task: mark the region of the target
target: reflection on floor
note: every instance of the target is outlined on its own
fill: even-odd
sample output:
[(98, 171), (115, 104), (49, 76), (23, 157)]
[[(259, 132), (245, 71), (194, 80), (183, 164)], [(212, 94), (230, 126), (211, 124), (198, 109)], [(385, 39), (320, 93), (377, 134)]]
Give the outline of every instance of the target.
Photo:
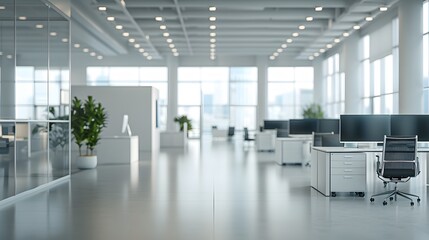
[(274, 153), (258, 153), (252, 145), (245, 145), (240, 141), (213, 141), (206, 139), (201, 142), (197, 140), (189, 141), (189, 150), (163, 150), (134, 165), (103, 165), (94, 170), (82, 171), (72, 175), (70, 182), (64, 184), (0, 209), (0, 239), (135, 239), (229, 239), (233, 240), (270, 239), (429, 239), (429, 214), (427, 201), (426, 172), (400, 188), (420, 195), (423, 201), (412, 208), (404, 198), (383, 207), (381, 201), (369, 203), (369, 195), (383, 190), (383, 184), (373, 176), (372, 161), (368, 168), (368, 192), (366, 197), (361, 198), (351, 194), (343, 194), (335, 198), (327, 198), (310, 188), (310, 168), (303, 166), (279, 166), (274, 161)]

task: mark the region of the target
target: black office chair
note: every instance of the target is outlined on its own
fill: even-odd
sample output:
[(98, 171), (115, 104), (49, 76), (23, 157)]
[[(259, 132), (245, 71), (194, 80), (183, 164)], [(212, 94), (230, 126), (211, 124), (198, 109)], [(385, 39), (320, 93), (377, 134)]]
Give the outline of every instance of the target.
[(249, 136), (249, 132), (247, 127), (245, 127), (244, 130), (244, 141), (246, 142), (250, 142), (255, 141), (255, 138), (250, 138)]
[(379, 156), (377, 156), (377, 176), (384, 182), (394, 182), (396, 187), (392, 190), (377, 194), (371, 196), (370, 201), (374, 203), (374, 197), (384, 195), (388, 195), (384, 198), (383, 205), (387, 205), (387, 199), (396, 201), (398, 195), (403, 197), (411, 201), (411, 206), (415, 205), (411, 197), (416, 197), (418, 202), (420, 202), (420, 197), (416, 195), (399, 191), (397, 188), (397, 182), (408, 182), (412, 177), (416, 177), (420, 172), (419, 163), (417, 156), (417, 136), (409, 137), (403, 137), (385, 136), (384, 140), (382, 160), (380, 164)]
[(235, 132), (235, 127), (229, 127), (228, 130), (228, 137), (230, 137), (234, 136)]

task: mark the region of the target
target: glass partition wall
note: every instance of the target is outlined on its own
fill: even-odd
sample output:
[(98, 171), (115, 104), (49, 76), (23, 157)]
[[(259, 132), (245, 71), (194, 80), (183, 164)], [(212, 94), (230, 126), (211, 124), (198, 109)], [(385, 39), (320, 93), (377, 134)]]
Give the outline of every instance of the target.
[(70, 26), (68, 18), (59, 13), (45, 2), (34, 0), (7, 0), (1, 2), (0, 19), (0, 142), (0, 200), (7, 198), (66, 176), (70, 175), (70, 126), (69, 114), (70, 108), (69, 92), (70, 88)]

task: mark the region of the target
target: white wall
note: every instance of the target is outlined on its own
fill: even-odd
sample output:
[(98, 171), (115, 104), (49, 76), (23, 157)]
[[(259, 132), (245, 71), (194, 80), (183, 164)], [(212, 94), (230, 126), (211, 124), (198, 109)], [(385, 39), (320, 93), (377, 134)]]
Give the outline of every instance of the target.
[(103, 131), (102, 136), (119, 136), (124, 135), (121, 131), (123, 115), (125, 114), (129, 114), (129, 122), (133, 135), (139, 136), (140, 151), (159, 151), (159, 129), (155, 128), (156, 122), (156, 110), (155, 105), (159, 95), (158, 90), (152, 87), (122, 87), (100, 86), (72, 86), (72, 97), (76, 96), (81, 99), (86, 99), (89, 95), (93, 96), (96, 101), (102, 103), (106, 110), (108, 115), (108, 121), (107, 128)]

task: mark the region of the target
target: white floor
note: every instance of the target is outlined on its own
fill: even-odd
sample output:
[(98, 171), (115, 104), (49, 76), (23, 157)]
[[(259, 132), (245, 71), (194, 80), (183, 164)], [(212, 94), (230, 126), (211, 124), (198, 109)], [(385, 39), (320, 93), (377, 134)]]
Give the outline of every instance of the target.
[(381, 199), (376, 199), (375, 203), (370, 203), (369, 195), (384, 190), (381, 181), (376, 180), (371, 167), (368, 168), (369, 179), (367, 196), (363, 198), (347, 193), (335, 198), (326, 198), (310, 187), (310, 167), (296, 165), (279, 167), (274, 161), (274, 153), (258, 153), (253, 146), (240, 142), (205, 139), (201, 145), (199, 140), (190, 140), (188, 150), (163, 150), (149, 158), (142, 159), (137, 165), (103, 165), (94, 170), (81, 171), (72, 175), (70, 182), (19, 201), (15, 204), (0, 208), (0, 240), (25, 239), (74, 239), (78, 240), (139, 239), (166, 239), (207, 240), (212, 239), (251, 240), (288, 239), (292, 240), (307, 239), (408, 239), (429, 239), (429, 221), (428, 198), (425, 172), (400, 188), (421, 195), (422, 202), (412, 207), (406, 199), (399, 199), (383, 207)]

